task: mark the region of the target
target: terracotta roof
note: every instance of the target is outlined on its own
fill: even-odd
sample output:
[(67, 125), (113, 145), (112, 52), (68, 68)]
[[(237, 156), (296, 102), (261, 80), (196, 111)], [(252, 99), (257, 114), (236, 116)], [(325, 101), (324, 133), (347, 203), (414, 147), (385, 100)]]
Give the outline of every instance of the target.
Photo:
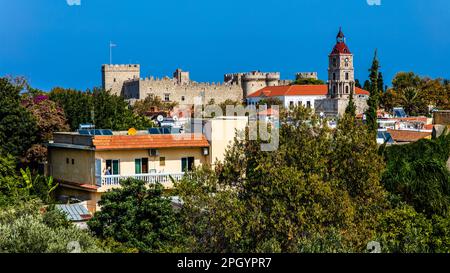
[(417, 117), (409, 117), (399, 118), (395, 118), (401, 121), (419, 122), (422, 122), (427, 123), (428, 119), (428, 118), (424, 116), (421, 116)]
[(432, 132), (407, 131), (409, 130), (396, 130), (388, 129), (387, 131), (390, 133), (394, 141), (399, 142), (414, 142), (424, 138), (428, 138), (431, 137)]
[(434, 126), (433, 124), (427, 124), (424, 126), (424, 130), (433, 130)]
[(108, 150), (131, 149), (140, 149), (163, 148), (171, 148), (194, 147), (209, 147), (209, 144), (206, 138), (203, 134), (173, 134), (169, 135), (146, 135), (124, 136), (120, 136), (116, 135), (112, 136), (95, 136), (93, 140), (93, 144), (97, 150)]
[(365, 95), (369, 96), (370, 94), (370, 92), (358, 87), (356, 87), (355, 90), (356, 95)]
[[(274, 86), (266, 87), (255, 92), (247, 96), (248, 98), (257, 97), (267, 97), (290, 96), (326, 96), (328, 93), (328, 85), (289, 85), (287, 86)], [(356, 87), (354, 92), (358, 95), (369, 95), (369, 92), (360, 88)]]

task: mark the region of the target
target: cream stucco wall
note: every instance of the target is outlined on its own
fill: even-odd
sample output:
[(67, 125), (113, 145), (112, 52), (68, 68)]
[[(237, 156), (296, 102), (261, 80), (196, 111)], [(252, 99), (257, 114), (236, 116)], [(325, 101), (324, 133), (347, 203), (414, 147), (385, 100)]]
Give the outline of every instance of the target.
[[(55, 179), (70, 182), (84, 184), (95, 184), (95, 168), (94, 151), (83, 150), (79, 149), (51, 148), (49, 152), (50, 175), (54, 177)], [(66, 162), (68, 158), (69, 163)]]
[(211, 146), (210, 151), (210, 155), (211, 163), (214, 164), (216, 160), (220, 161), (224, 160), (226, 150), (227, 150), (229, 145), (233, 144), (234, 139), (237, 133), (235, 132), (244, 131), (248, 123), (248, 117), (242, 116), (244, 117), (220, 117), (210, 120), (205, 126), (205, 134), (206, 138), (210, 141)]
[[(178, 173), (182, 172), (181, 165), (181, 158), (186, 157), (195, 157), (195, 167), (208, 162), (208, 157), (203, 155), (201, 148), (167, 148), (165, 149), (159, 149), (159, 156), (153, 157), (149, 155), (149, 149), (135, 150), (123, 150), (101, 151), (96, 151), (95, 158), (102, 160), (102, 172), (103, 174), (106, 167), (106, 160), (120, 160), (120, 175), (131, 175), (135, 174), (135, 159), (142, 158), (148, 158), (149, 162), (149, 170), (155, 169), (157, 173)], [(165, 157), (165, 166), (160, 166), (160, 157)]]

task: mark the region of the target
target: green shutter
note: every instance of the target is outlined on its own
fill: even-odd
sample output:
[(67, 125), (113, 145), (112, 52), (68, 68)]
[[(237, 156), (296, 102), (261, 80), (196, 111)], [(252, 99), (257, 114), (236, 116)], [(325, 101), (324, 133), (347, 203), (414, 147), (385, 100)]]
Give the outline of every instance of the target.
[(142, 173), (141, 166), (141, 159), (135, 159), (135, 174), (140, 174)]
[(121, 174), (119, 172), (119, 160), (113, 160), (113, 175), (117, 175)]
[(187, 158), (182, 158), (181, 161), (182, 172), (186, 172), (187, 170), (187, 166), (188, 168), (187, 163)]

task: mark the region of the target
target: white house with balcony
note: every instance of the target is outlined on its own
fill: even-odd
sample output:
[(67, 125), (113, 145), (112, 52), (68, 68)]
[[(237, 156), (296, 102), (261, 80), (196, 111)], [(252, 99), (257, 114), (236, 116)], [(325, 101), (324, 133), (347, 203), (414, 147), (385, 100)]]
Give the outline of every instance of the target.
[(87, 201), (87, 208), (92, 212), (98, 210), (97, 203), (100, 199), (102, 193), (119, 186), (120, 180), (130, 178), (140, 179), (149, 183), (159, 182), (169, 190), (172, 186), (172, 179), (179, 180), (183, 177), (184, 173), (196, 166), (210, 162), (210, 145), (204, 134), (151, 134), (147, 131), (140, 131), (133, 135), (129, 135), (125, 132), (113, 132), (109, 130), (80, 130), (79, 132), (65, 133), (55, 133), (53, 142), (48, 144), (48, 174), (60, 183), (60, 194), (71, 196)]

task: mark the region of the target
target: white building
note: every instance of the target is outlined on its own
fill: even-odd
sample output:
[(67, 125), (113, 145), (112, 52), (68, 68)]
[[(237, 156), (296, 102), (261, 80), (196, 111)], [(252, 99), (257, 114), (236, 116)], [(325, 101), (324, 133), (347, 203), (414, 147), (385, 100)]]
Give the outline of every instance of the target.
[(327, 84), (319, 85), (301, 85), (279, 86), (268, 86), (247, 96), (247, 103), (251, 105), (257, 104), (259, 101), (270, 98), (276, 98), (282, 101), (283, 105), (287, 107), (302, 105), (306, 107), (313, 108), (316, 113), (323, 113), (328, 116), (338, 116), (343, 114), (348, 104), (350, 95), (353, 93), (353, 100), (358, 114), (364, 113), (367, 108), (367, 101), (369, 97), (369, 92), (360, 88), (356, 87), (355, 82), (354, 74), (353, 55), (348, 48), (344, 34), (340, 29), (336, 39), (336, 43), (329, 56), (328, 73), (328, 79)]
[[(255, 105), (262, 100), (278, 98), (282, 102), (283, 106), (287, 108), (293, 106), (297, 106), (302, 105), (305, 107), (314, 108), (315, 102), (322, 100), (327, 98), (328, 90), (328, 85), (291, 85), (287, 86), (272, 86), (266, 87), (247, 96), (247, 103), (250, 105)], [(355, 88), (356, 93), (355, 96), (367, 96), (368, 92), (359, 88)]]

